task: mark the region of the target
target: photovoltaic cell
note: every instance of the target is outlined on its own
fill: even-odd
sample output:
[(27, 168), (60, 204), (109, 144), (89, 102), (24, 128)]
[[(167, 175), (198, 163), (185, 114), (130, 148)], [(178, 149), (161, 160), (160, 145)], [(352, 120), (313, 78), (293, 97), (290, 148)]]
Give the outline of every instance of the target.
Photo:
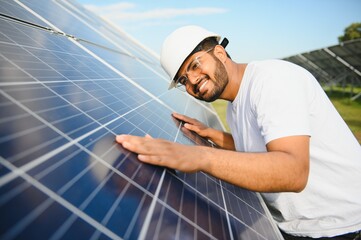
[(333, 85), (342, 81), (345, 84), (349, 84), (353, 86), (360, 86), (361, 82), (361, 39), (355, 39), (332, 46), (288, 57), (283, 60), (286, 60), (295, 63), (309, 70), (320, 81), (328, 85)]
[(146, 135), (190, 145), (200, 145), (215, 147), (212, 143), (181, 127), (183, 123), (171, 117), (171, 113), (176, 111), (198, 119), (210, 126), (218, 129), (222, 128), (216, 114), (209, 104), (199, 102), (176, 90), (167, 91), (169, 82), (157, 59), (138, 43), (75, 3), (61, 0), (42, 1), (1, 1), (0, 12), (0, 177), (0, 239), (228, 239), (281, 239), (280, 235), (262, 201), (257, 194), (226, 183), (204, 173), (189, 174), (140, 163), (136, 155), (124, 149), (114, 141), (116, 134)]
[(38, 18), (19, 5), (19, 4), (14, 1), (2, 0), (0, 0), (0, 14), (2, 14), (18, 19), (36, 24), (44, 27), (48, 27), (48, 25)]

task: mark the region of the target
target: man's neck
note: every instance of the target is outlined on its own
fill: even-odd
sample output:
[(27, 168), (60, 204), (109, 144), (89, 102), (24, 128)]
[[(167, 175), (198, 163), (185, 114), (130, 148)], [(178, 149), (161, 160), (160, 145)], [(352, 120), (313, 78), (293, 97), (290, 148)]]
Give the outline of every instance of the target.
[(240, 88), (242, 80), (247, 64), (243, 64), (234, 62), (230, 60), (230, 61), (226, 63), (226, 67), (228, 74), (229, 81), (224, 91), (220, 97), (222, 99), (232, 102), (236, 97)]

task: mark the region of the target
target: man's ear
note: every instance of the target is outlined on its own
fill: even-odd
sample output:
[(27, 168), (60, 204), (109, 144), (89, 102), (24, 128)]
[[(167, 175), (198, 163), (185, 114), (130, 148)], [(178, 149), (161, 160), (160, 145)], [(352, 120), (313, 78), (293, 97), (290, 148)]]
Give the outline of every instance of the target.
[(214, 49), (214, 52), (213, 52), (216, 57), (223, 63), (225, 62), (227, 58), (227, 54), (224, 48), (222, 48), (224, 47), (220, 45), (216, 45)]

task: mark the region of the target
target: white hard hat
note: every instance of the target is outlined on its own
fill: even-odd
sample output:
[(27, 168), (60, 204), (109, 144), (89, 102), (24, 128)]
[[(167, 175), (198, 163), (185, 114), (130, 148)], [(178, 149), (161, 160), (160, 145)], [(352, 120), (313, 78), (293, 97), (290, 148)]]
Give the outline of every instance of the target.
[(171, 33), (165, 40), (163, 44), (160, 56), (160, 61), (162, 66), (167, 73), (171, 79), (171, 83), (169, 89), (175, 87), (175, 83), (174, 79), (178, 71), (190, 53), (194, 50), (197, 45), (205, 39), (209, 37), (216, 37), (218, 42), (220, 40), (220, 36), (203, 28), (198, 26), (191, 25), (189, 26), (185, 26), (178, 29)]

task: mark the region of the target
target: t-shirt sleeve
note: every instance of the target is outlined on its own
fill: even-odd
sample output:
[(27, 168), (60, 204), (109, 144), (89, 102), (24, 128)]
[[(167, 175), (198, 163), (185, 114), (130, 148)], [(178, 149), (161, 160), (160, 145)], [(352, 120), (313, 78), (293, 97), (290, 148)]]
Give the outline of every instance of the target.
[(256, 83), (252, 93), (253, 99), (253, 109), (256, 115), (258, 125), (264, 138), (266, 144), (272, 140), (288, 136), (305, 135), (310, 135), (310, 122), (308, 106), (310, 101), (309, 97), (310, 95), (308, 87), (309, 83), (309, 74), (300, 67), (284, 63), (280, 64), (269, 65), (258, 74)]

